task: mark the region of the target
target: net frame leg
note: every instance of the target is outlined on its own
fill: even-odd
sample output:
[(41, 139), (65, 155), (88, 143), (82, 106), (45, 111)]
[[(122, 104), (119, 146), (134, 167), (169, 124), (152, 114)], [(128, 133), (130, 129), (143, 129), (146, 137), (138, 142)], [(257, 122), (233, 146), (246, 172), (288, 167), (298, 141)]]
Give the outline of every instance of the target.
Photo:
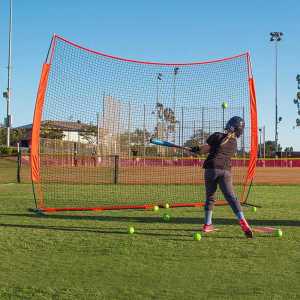
[[(86, 207), (82, 208), (78, 207), (66, 207), (56, 208), (52, 207), (38, 208), (30, 208), (29, 211), (32, 212), (40, 214), (49, 213), (63, 212), (70, 211), (74, 211), (78, 212), (83, 211), (95, 211), (99, 212), (103, 211), (124, 210), (152, 210), (155, 206), (159, 206), (159, 208), (165, 208), (164, 204), (147, 204), (145, 205), (116, 205), (112, 206), (92, 207)], [(169, 208), (171, 209), (180, 208), (192, 208), (203, 207), (205, 206), (205, 202), (197, 202), (193, 203), (180, 203), (170, 204)], [(224, 206), (228, 205), (227, 201), (219, 200), (220, 201), (216, 201), (215, 206)]]
[(41, 216), (45, 215), (44, 211), (42, 209), (36, 208), (29, 208), (28, 211), (36, 214)]
[(257, 205), (250, 203), (247, 202), (248, 200), (249, 195), (251, 190), (252, 190), (253, 183), (253, 179), (252, 179), (250, 184), (249, 187), (246, 197), (245, 201), (242, 203), (241, 204), (242, 206), (246, 206), (253, 207), (262, 208), (262, 206), (258, 205)]

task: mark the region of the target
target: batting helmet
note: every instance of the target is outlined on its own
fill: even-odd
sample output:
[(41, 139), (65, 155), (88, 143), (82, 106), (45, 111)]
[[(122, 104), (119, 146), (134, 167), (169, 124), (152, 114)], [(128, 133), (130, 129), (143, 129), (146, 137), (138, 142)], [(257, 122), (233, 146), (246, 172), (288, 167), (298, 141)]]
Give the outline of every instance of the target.
[(245, 120), (244, 122), (243, 118), (237, 116), (233, 116), (227, 123), (225, 129), (226, 130), (229, 132), (234, 132), (236, 135), (238, 137), (242, 135), (244, 130), (245, 124)]

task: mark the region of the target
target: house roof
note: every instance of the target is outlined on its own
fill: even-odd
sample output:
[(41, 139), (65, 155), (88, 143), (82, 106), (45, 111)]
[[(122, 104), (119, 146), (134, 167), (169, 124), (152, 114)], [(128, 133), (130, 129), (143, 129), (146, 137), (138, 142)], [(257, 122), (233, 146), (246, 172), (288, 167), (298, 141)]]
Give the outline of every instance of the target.
[(32, 129), (32, 124), (26, 124), (28, 125), (24, 125), (13, 128), (15, 129)]
[[(84, 123), (76, 122), (62, 121), (54, 120), (56, 121), (50, 120), (44, 120), (46, 121), (42, 121), (41, 124), (43, 126), (47, 126), (51, 127), (65, 131), (80, 131), (85, 129), (90, 126), (89, 125)], [(32, 128), (32, 124), (29, 124), (21, 126), (14, 128), (17, 129), (26, 129), (31, 130)]]

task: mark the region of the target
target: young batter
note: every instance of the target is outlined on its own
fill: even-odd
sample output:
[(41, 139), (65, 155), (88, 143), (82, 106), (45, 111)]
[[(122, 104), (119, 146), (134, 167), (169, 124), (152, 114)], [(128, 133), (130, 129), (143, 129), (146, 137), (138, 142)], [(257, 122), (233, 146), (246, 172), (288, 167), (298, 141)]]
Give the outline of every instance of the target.
[(212, 223), (212, 215), (215, 199), (215, 193), (218, 186), (219, 186), (225, 198), (228, 202), (239, 221), (239, 223), (247, 238), (253, 238), (253, 233), (244, 216), (240, 203), (235, 195), (232, 183), (231, 166), (231, 157), (234, 156), (237, 150), (237, 139), (243, 134), (245, 123), (243, 119), (237, 116), (234, 116), (227, 122), (224, 133), (217, 132), (209, 136), (207, 140), (207, 144), (199, 147), (193, 147), (191, 151), (201, 153), (209, 153), (204, 163), (203, 167), (205, 170), (204, 174), (205, 180), (206, 195), (205, 212), (205, 222), (203, 226), (203, 232), (210, 232), (214, 230)]

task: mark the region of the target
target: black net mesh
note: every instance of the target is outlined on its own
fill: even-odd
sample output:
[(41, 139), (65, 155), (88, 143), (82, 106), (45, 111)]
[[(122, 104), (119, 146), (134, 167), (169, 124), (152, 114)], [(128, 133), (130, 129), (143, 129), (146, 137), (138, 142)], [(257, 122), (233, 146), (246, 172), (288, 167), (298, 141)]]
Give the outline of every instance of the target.
[[(238, 141), (238, 154), (233, 160), (233, 175), (237, 196), (241, 195), (246, 176), (250, 146), (250, 117), (247, 54), (215, 62), (173, 65), (144, 63), (122, 60), (84, 49), (56, 37), (46, 93), (41, 124), (40, 171), (44, 205), (48, 207), (96, 207), (108, 205), (131, 205), (165, 203), (191, 203), (203, 201), (205, 197), (202, 166), (205, 156), (194, 157), (179, 149), (161, 147), (149, 143), (150, 136), (182, 145), (190, 146), (196, 142), (204, 143), (209, 135), (217, 131), (222, 132), (227, 120), (235, 115), (243, 117), (246, 123), (245, 133)], [(221, 105), (227, 103), (227, 108)]]

